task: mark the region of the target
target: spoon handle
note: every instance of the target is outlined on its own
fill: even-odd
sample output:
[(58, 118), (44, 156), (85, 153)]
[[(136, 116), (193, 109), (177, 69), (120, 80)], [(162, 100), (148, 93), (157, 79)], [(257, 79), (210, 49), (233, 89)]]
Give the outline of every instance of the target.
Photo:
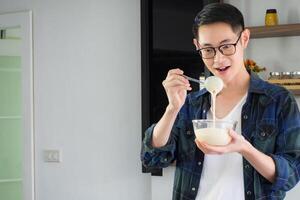
[(188, 77), (190, 76), (183, 75), (182, 76), (190, 81), (195, 82), (201, 84), (205, 83), (204, 82), (194, 78)]

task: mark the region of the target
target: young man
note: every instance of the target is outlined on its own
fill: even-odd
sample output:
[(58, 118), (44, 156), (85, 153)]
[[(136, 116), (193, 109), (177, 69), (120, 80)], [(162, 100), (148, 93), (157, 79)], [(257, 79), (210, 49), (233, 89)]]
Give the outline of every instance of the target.
[(212, 74), (221, 78), (224, 83), (224, 88), (217, 97), (216, 104), (216, 118), (223, 120), (234, 120), (239, 122), (236, 131), (230, 130), (231, 142), (225, 146), (214, 146), (195, 140), (192, 124), (192, 119), (201, 119), (212, 118), (210, 94), (204, 89), (187, 95), (187, 91), (191, 90), (189, 82), (181, 75), (185, 72), (179, 69), (170, 70), (163, 83), (169, 102), (164, 114), (158, 123), (151, 126), (146, 132), (141, 155), (142, 162), (146, 166), (166, 167), (176, 159), (176, 168), (173, 193), (173, 199), (180, 200), (190, 200), (194, 199), (209, 200), (228, 200), (257, 199), (264, 200), (283, 199), (286, 192), (296, 185), (299, 180), (300, 166), (300, 114), (295, 100), (289, 92), (281, 87), (268, 84), (246, 69), (243, 63), (244, 57), (244, 51), (249, 41), (250, 33), (244, 26), (243, 16), (238, 9), (228, 4), (209, 4), (196, 16), (193, 28), (195, 38), (194, 43), (206, 66)]

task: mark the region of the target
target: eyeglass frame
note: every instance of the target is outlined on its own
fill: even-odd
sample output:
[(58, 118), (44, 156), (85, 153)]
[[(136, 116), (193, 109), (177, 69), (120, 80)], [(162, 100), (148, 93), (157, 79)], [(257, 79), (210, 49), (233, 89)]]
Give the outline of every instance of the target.
[[(217, 52), (216, 49), (218, 49), (218, 50), (222, 55), (226, 56), (230, 56), (235, 54), (236, 50), (236, 46), (238, 43), (244, 30), (243, 29), (240, 33), (238, 38), (236, 42), (235, 43), (223, 44), (217, 47), (207, 47), (201, 48), (197, 50), (196, 50), (201, 57), (201, 58), (206, 59), (211, 59), (215, 57)], [(226, 55), (222, 53), (224, 52), (220, 49), (224, 46), (226, 46), (227, 45), (233, 45), (234, 47), (234, 51), (232, 54)], [(214, 53), (215, 54), (211, 57), (207, 58), (203, 58), (201, 51), (202, 50), (204, 49), (213, 49)]]

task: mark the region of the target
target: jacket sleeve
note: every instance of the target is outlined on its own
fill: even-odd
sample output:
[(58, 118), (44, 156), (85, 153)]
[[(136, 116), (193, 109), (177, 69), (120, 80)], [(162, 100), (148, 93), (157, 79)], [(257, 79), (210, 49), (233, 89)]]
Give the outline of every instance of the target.
[(276, 169), (276, 177), (275, 181), (272, 185), (272, 190), (282, 190), (287, 191), (294, 187), (298, 183), (299, 179), (300, 169), (300, 116), (299, 109), (295, 100), (293, 96), (290, 93), (285, 99), (282, 111), (281, 112), (279, 120), (279, 129), (280, 133), (278, 136), (277, 141), (281, 141), (276, 143), (276, 150), (275, 154), (270, 155), (273, 159), (275, 163)]
[(162, 147), (158, 148), (154, 148), (151, 144), (152, 140), (153, 131), (156, 124), (154, 124), (145, 131), (145, 136), (143, 140), (141, 154), (141, 160), (144, 166), (147, 167), (154, 167), (163, 168), (169, 166), (176, 158), (176, 146), (178, 134), (178, 128), (176, 127), (177, 119), (176, 120), (171, 131), (171, 133), (168, 141), (166, 145)]

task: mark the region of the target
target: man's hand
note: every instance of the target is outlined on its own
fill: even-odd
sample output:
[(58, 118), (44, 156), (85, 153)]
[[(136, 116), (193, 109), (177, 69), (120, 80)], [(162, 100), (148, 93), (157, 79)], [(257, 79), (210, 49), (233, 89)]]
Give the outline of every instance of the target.
[(179, 69), (173, 69), (168, 72), (167, 77), (162, 83), (167, 95), (169, 103), (166, 109), (164, 114), (155, 127), (153, 132), (152, 143), (152, 147), (161, 147), (165, 145), (169, 139), (172, 127), (180, 110), (184, 103), (187, 95), (187, 90), (191, 90), (191, 88), (188, 80), (182, 76), (184, 72)]
[(275, 162), (274, 161), (271, 157), (261, 152), (251, 145), (248, 141), (244, 139), (244, 137), (238, 134), (234, 131), (232, 130), (231, 129), (229, 133), (232, 138), (231, 142), (227, 145), (223, 146), (219, 146), (209, 145), (207, 143), (198, 141), (196, 138), (195, 142), (196, 144), (201, 151), (206, 154), (221, 154), (233, 152), (237, 152), (241, 154), (259, 173), (269, 181), (272, 183), (274, 183), (276, 176)]
[(235, 152), (242, 153), (246, 147), (248, 142), (249, 141), (245, 140), (243, 136), (238, 134), (234, 131), (232, 129), (228, 132), (231, 137), (232, 138), (229, 144), (222, 146), (210, 145), (204, 142), (198, 141), (200, 140), (195, 139), (195, 142), (198, 148), (205, 154), (221, 154)]
[(191, 88), (188, 80), (181, 75), (183, 75), (183, 71), (179, 69), (173, 69), (168, 72), (168, 74), (166, 78), (162, 83), (167, 95), (169, 103), (168, 107), (173, 110), (175, 110), (179, 111), (185, 101), (187, 93), (187, 90), (191, 90), (193, 88)]

